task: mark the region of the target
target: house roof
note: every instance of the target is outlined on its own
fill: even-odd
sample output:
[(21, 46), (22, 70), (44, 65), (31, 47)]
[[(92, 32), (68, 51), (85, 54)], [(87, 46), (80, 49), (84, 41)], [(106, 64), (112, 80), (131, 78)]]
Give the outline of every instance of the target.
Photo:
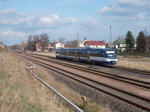
[(125, 39), (118, 39), (113, 43), (116, 44), (125, 44)]
[(108, 46), (114, 46), (113, 42), (108, 42), (108, 44), (107, 42)]
[(53, 44), (56, 44), (61, 42), (53, 42)]
[(58, 44), (62, 44), (64, 43), (58, 42), (53, 42), (54, 45)]
[(105, 45), (107, 44), (103, 41), (86, 41), (85, 44), (92, 45)]

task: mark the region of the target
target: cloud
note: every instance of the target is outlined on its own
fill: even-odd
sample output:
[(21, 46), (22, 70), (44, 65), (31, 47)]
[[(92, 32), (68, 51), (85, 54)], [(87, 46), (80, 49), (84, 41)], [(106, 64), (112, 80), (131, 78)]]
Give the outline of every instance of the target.
[(13, 29), (27, 30), (25, 31), (29, 30), (27, 29), (32, 30), (30, 29), (34, 30), (44, 28), (42, 29), (49, 28), (55, 28), (55, 29), (72, 24), (75, 24), (77, 21), (75, 17), (71, 17), (63, 18), (61, 17), (57, 14), (49, 14), (45, 15), (47, 14), (36, 15), (32, 15), (20, 12), (18, 12), (12, 9), (8, 9), (4, 10), (0, 10), (0, 25), (4, 27), (2, 28), (9, 27)]
[(97, 24), (97, 23), (94, 19), (90, 18), (86, 18), (81, 24), (82, 28), (89, 30), (94, 29), (96, 28)]
[(40, 21), (45, 24), (51, 24), (60, 20), (59, 16), (57, 15), (52, 15), (50, 16), (41, 17), (40, 20)]
[(150, 5), (150, 1), (148, 0), (116, 0), (117, 3), (122, 6), (131, 6), (138, 7), (149, 6)]
[(150, 0), (113, 0), (113, 2), (109, 5), (100, 7), (98, 11), (97, 9), (97, 14), (99, 15), (100, 19), (103, 23), (102, 23), (103, 25), (101, 26), (107, 26), (107, 27), (111, 25), (112, 27), (112, 31), (114, 34), (115, 35), (125, 35), (126, 31), (131, 30), (132, 30), (134, 35), (138, 34), (139, 31), (144, 29), (148, 29), (148, 33), (150, 30), (150, 12), (149, 14), (150, 6)]
[(121, 16), (132, 16), (139, 15), (141, 13), (149, 14), (150, 6), (149, 8), (150, 4), (150, 0), (114, 0), (114, 2), (109, 6), (105, 6), (101, 7), (98, 11), (98, 13), (106, 16), (108, 15)]
[[(0, 30), (0, 37), (6, 38), (13, 38), (17, 41), (18, 38), (24, 38), (26, 35), (26, 37), (30, 34), (38, 34), (42, 33), (53, 34), (57, 35), (61, 34), (62, 36), (63, 32), (63, 30), (66, 30), (66, 32), (70, 32), (68, 31), (76, 24), (78, 24), (76, 18), (71, 16), (67, 17), (61, 17), (57, 14), (41, 14), (35, 15), (37, 14), (32, 14), (21, 12), (19, 12), (13, 9), (7, 9), (3, 10), (0, 10)], [(59, 31), (62, 32), (62, 33), (59, 33)], [(59, 30), (61, 29), (62, 31)], [(1, 42), (1, 38), (0, 40)]]
[(76, 21), (76, 18), (72, 17), (64, 18), (59, 17), (59, 15), (55, 14), (56, 15), (45, 16), (41, 17), (39, 21), (39, 23), (44, 24), (50, 26), (54, 26), (59, 25), (60, 28), (60, 25), (66, 24), (65, 25), (69, 24), (73, 24), (76, 23), (77, 19)]
[(76, 23), (77, 21), (75, 17), (68, 17), (65, 21), (65, 23), (72, 24)]
[(27, 36), (27, 33), (22, 32), (8, 31), (1, 31), (0, 33), (1, 37), (7, 38), (12, 37), (23, 37)]
[(28, 34), (24, 32), (15, 31), (11, 30), (7, 30), (5, 31), (0, 31), (0, 41), (1, 41), (8, 45), (11, 45), (22, 42), (22, 41), (26, 41), (27, 37), (29, 34)]

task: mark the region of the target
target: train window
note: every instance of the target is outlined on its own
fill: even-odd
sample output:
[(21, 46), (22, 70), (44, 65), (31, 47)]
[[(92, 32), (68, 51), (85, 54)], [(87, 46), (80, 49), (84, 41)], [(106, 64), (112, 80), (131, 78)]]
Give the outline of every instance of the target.
[(62, 53), (62, 55), (66, 55), (66, 51), (62, 51), (61, 55)]
[(114, 53), (108, 53), (108, 56), (111, 57), (115, 57)]
[(57, 49), (56, 53), (60, 53), (59, 49), (58, 51)]
[(109, 58), (113, 58), (117, 56), (116, 55), (114, 51), (106, 51), (106, 53), (107, 53)]
[(87, 57), (87, 51), (84, 51), (84, 50), (80, 52), (80, 56), (83, 57)]
[(100, 57), (104, 57), (104, 56), (103, 52), (99, 51), (92, 51), (91, 54), (91, 56)]
[(69, 56), (74, 56), (75, 55), (75, 51), (69, 51)]

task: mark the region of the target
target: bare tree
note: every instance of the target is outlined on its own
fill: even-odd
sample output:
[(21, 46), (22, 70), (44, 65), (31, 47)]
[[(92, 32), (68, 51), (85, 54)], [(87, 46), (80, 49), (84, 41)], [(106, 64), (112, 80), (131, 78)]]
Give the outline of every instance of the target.
[(46, 47), (47, 47), (49, 43), (49, 36), (46, 34), (41, 34), (40, 36), (41, 38), (40, 39), (42, 43), (42, 52), (45, 48)]
[(72, 46), (73, 48), (77, 48), (78, 46), (78, 41), (77, 40), (73, 40), (72, 42)]
[(60, 43), (64, 44), (65, 42), (65, 38), (60, 37), (59, 40)]
[(42, 43), (42, 52), (45, 48), (46, 47), (47, 47), (49, 43), (49, 36), (46, 34), (42, 34), (38, 35), (33, 35), (35, 36), (29, 35), (27, 45), (27, 49), (33, 51), (37, 50), (36, 49), (36, 45), (39, 41), (40, 42)]

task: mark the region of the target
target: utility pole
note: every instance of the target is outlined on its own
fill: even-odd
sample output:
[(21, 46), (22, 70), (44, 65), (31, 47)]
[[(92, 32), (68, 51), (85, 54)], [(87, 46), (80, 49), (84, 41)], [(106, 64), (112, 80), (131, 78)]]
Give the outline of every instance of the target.
[(111, 33), (112, 33), (111, 30), (112, 27), (110, 25), (110, 43), (112, 42), (111, 38), (112, 40)]
[(79, 47), (79, 33), (77, 33), (77, 47)]
[(77, 40), (79, 40), (79, 33), (77, 33)]

